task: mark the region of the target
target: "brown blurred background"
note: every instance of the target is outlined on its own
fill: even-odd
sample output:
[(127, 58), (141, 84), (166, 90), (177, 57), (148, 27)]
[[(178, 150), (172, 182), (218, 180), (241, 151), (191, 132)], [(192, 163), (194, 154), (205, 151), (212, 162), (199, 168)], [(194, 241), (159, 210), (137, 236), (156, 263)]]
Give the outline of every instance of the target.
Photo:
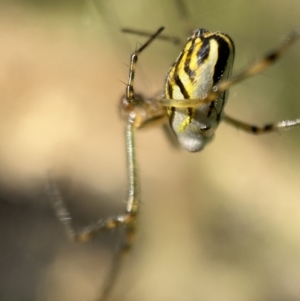
[[(110, 1), (98, 0), (98, 10), (92, 1), (29, 1), (1, 0), (0, 5), (0, 209), (0, 301), (24, 300), (61, 301), (93, 300), (99, 291), (110, 264), (112, 252), (120, 240), (118, 232), (102, 234), (94, 241), (84, 244), (69, 243), (52, 210), (45, 191), (47, 171), (52, 169), (78, 226), (121, 212), (125, 208), (126, 184), (124, 126), (118, 115), (117, 105), (127, 80), (129, 55), (144, 38), (120, 33), (120, 28), (126, 27), (153, 31), (164, 24), (167, 33), (185, 38), (178, 13), (173, 1), (143, 0)], [(191, 154), (172, 148), (158, 127), (136, 134), (142, 200), (139, 235), (134, 250), (127, 259), (111, 300), (172, 301), (178, 300), (233, 301), (300, 301), (300, 156), (300, 129), (258, 137), (254, 137), (226, 125), (221, 125), (212, 144), (201, 153)], [(185, 0), (195, 26), (229, 33), (236, 43), (236, 62), (234, 70), (238, 71), (277, 44), (300, 20), (300, 2), (296, 0), (277, 1)], [(226, 112), (232, 116), (248, 122), (260, 124), (284, 119), (300, 117), (300, 102), (298, 90), (300, 83), (300, 41), (277, 64), (262, 74), (232, 88)], [(141, 57), (137, 73), (136, 90), (152, 96), (162, 89), (166, 72), (180, 51), (176, 46), (157, 40)]]

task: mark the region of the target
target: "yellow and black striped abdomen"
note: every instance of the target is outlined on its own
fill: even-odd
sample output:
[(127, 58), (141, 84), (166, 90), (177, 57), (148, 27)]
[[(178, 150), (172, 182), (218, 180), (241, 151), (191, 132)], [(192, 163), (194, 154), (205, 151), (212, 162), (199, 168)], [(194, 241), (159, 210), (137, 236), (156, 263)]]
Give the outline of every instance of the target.
[[(165, 86), (165, 94), (166, 98), (175, 100), (204, 98), (219, 81), (223, 78), (227, 78), (231, 73), (234, 55), (234, 45), (230, 37), (225, 34), (218, 32), (213, 32), (203, 29), (196, 29), (188, 40), (183, 50), (168, 73)], [(226, 98), (226, 93), (222, 93), (216, 100), (211, 103), (194, 108), (182, 108), (168, 107), (168, 114), (170, 119), (170, 123), (182, 146), (189, 151), (198, 151), (202, 149), (207, 141), (211, 139), (212, 135), (218, 124), (221, 117)]]

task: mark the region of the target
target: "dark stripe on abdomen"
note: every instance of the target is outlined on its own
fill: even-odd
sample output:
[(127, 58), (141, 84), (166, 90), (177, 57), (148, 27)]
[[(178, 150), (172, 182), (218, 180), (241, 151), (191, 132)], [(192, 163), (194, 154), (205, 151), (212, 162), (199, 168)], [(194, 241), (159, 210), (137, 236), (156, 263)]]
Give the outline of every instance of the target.
[(222, 37), (218, 36), (218, 37), (214, 39), (217, 39), (218, 45), (218, 58), (217, 62), (215, 66), (213, 78), (213, 85), (215, 85), (219, 82), (222, 77), (225, 70), (227, 66), (230, 53), (230, 49), (227, 41), (225, 41)]
[(180, 91), (183, 96), (184, 99), (189, 99), (190, 97), (183, 84), (180, 79), (178, 75), (176, 73), (174, 80), (175, 78), (175, 82), (178, 87), (179, 87)]

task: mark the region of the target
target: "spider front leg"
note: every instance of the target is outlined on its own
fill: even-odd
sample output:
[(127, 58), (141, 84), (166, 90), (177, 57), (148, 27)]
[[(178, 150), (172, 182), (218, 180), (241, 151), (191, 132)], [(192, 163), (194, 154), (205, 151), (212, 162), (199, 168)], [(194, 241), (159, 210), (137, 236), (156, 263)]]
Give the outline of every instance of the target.
[[(66, 229), (68, 235), (72, 240), (79, 241), (85, 241), (91, 239), (99, 232), (116, 228), (122, 225), (126, 227), (128, 225), (132, 226), (135, 220), (135, 216), (138, 210), (139, 203), (137, 199), (137, 179), (135, 162), (134, 143), (134, 137), (133, 128), (140, 126), (135, 110), (140, 104), (140, 102), (144, 102), (144, 98), (135, 97), (134, 84), (135, 72), (139, 55), (165, 28), (161, 27), (142, 45), (131, 55), (128, 80), (126, 87), (125, 97), (122, 98), (121, 107), (124, 112), (128, 114), (126, 133), (126, 147), (127, 157), (128, 179), (128, 193), (126, 213), (118, 216), (105, 219), (92, 224), (80, 231), (75, 231), (72, 222), (72, 217), (62, 197), (60, 192), (51, 177), (48, 186), (48, 192), (57, 216)], [(151, 118), (146, 118), (150, 120)]]
[[(86, 241), (94, 237), (100, 232), (118, 228), (122, 226), (125, 230), (125, 237), (114, 256), (111, 268), (107, 276), (100, 296), (97, 300), (102, 301), (106, 300), (112, 289), (117, 278), (123, 256), (130, 250), (135, 239), (136, 224), (140, 203), (138, 192), (137, 168), (136, 163), (134, 139), (134, 130), (144, 123), (153, 122), (157, 119), (161, 119), (164, 115), (165, 110), (157, 110), (156, 106), (151, 101), (149, 105), (142, 97), (138, 97), (134, 91), (134, 83), (135, 71), (137, 64), (139, 54), (165, 29), (162, 27), (131, 55), (128, 82), (125, 94), (121, 102), (122, 109), (127, 117), (127, 122), (125, 132), (127, 163), (127, 177), (128, 183), (127, 204), (125, 212), (122, 214), (102, 220), (92, 224), (80, 231), (75, 231), (72, 222), (72, 218), (59, 190), (51, 178), (48, 185), (48, 193), (56, 213), (59, 219), (64, 226), (68, 235), (72, 240), (79, 241)], [(143, 103), (145, 103), (147, 114), (140, 114), (147, 117), (139, 118), (139, 112), (143, 111), (144, 113)], [(157, 114), (153, 114), (153, 109)]]
[(226, 115), (225, 115), (223, 120), (229, 124), (234, 126), (247, 132), (254, 134), (262, 134), (276, 131), (280, 129), (289, 129), (293, 127), (298, 126), (300, 125), (300, 118), (295, 119), (291, 120), (286, 120), (273, 123), (266, 124), (262, 126), (258, 126), (249, 124), (235, 119)]
[(122, 260), (124, 255), (129, 252), (135, 240), (135, 238), (138, 210), (139, 212), (140, 201), (138, 193), (138, 181), (136, 160), (134, 138), (134, 122), (136, 116), (134, 112), (131, 112), (129, 115), (125, 133), (126, 139), (127, 168), (128, 189), (127, 202), (126, 213), (116, 218), (120, 221), (118, 225), (123, 225), (125, 229), (125, 236), (123, 241), (114, 255), (114, 257), (111, 268), (104, 284), (104, 287), (98, 300), (101, 301), (105, 301), (114, 285), (119, 272)]
[(48, 189), (48, 193), (49, 195), (57, 216), (61, 222), (63, 224), (70, 239), (77, 241), (86, 241), (95, 237), (100, 232), (118, 228), (118, 227), (123, 226), (125, 230), (125, 237), (114, 256), (114, 258), (110, 272), (107, 277), (100, 297), (98, 300), (104, 301), (114, 285), (119, 270), (123, 255), (129, 251), (134, 241), (136, 228), (136, 220), (140, 202), (138, 196), (138, 184), (134, 142), (134, 125), (135, 113), (133, 112), (129, 115), (125, 133), (126, 141), (127, 165), (128, 191), (127, 198), (127, 206), (124, 214), (119, 215), (102, 220), (100, 220), (79, 231), (75, 231), (72, 222), (72, 217), (66, 205), (58, 188), (52, 179), (50, 178)]

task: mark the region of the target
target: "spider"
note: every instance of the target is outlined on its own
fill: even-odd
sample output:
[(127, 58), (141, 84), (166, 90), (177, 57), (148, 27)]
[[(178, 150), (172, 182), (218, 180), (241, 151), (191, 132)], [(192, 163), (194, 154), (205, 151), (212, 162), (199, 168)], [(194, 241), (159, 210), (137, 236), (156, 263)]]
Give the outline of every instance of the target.
[(220, 32), (214, 32), (204, 29), (195, 29), (187, 40), (184, 47), (167, 74), (164, 92), (160, 97), (148, 98), (135, 92), (134, 81), (139, 58), (142, 52), (157, 38), (172, 40), (171, 37), (160, 35), (164, 28), (159, 28), (153, 35), (144, 32), (132, 31), (136, 33), (148, 36), (148, 40), (132, 53), (130, 60), (128, 80), (126, 87), (125, 95), (121, 100), (120, 105), (122, 113), (126, 120), (125, 132), (127, 163), (127, 176), (128, 182), (127, 205), (124, 213), (95, 223), (80, 231), (75, 231), (72, 224), (72, 218), (54, 181), (50, 180), (49, 185), (49, 194), (57, 215), (65, 227), (70, 238), (76, 241), (85, 241), (94, 237), (97, 233), (121, 227), (125, 229), (124, 240), (116, 254), (99, 300), (106, 300), (115, 282), (123, 256), (130, 250), (134, 242), (140, 205), (135, 143), (135, 130), (156, 123), (162, 124), (168, 122), (181, 147), (190, 152), (200, 152), (212, 138), (220, 122), (224, 121), (247, 132), (254, 134), (263, 134), (300, 125), (300, 119), (288, 120), (267, 124), (261, 127), (248, 124), (230, 117), (224, 113), (229, 88), (238, 82), (262, 72), (284, 54), (287, 49), (300, 37), (300, 28), (298, 25), (280, 45), (257, 61), (236, 75), (231, 75), (234, 58), (234, 43), (228, 35)]

